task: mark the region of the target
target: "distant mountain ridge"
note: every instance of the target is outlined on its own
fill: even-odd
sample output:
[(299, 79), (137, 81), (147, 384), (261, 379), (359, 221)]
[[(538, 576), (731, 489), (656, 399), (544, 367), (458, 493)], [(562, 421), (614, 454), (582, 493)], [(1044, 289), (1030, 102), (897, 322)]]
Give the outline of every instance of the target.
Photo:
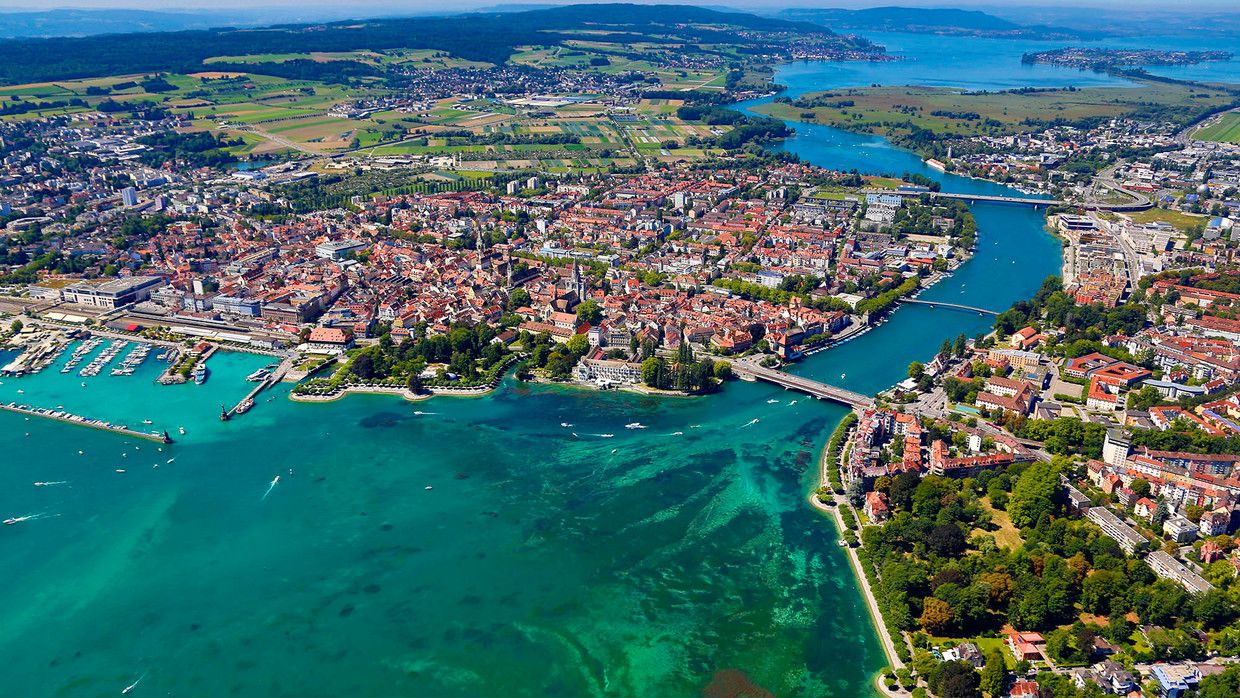
[[(128, 33), (206, 29), (225, 26), (252, 26), (279, 21), (291, 21), (287, 14), (277, 16), (267, 10), (258, 11), (232, 10), (227, 11), (205, 10), (170, 11), (114, 9), (54, 9), (43, 11), (0, 11), (0, 38), (34, 38), (96, 35), (114, 33)], [(319, 20), (340, 15), (319, 13), (315, 16), (302, 17), (303, 20)]]
[(919, 8), (888, 6), (855, 10), (832, 8), (794, 8), (781, 11), (777, 16), (789, 19), (811, 22), (845, 31), (882, 31), (976, 36), (1013, 37), (1041, 39), (1059, 39), (1082, 38), (1083, 34), (1080, 30), (1024, 25), (977, 10)]

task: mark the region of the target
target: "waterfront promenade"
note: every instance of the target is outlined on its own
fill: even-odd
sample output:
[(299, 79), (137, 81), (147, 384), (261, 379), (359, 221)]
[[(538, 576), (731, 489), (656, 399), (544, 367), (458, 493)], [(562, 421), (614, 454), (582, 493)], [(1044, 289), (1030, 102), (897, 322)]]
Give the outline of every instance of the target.
[[(905, 667), (895, 648), (895, 642), (887, 628), (868, 578), (864, 571), (856, 549), (851, 546), (843, 547), (849, 561), (890, 667), (894, 672)], [(850, 506), (844, 496), (832, 491), (832, 504), (828, 505), (819, 500), (816, 489), (809, 494), (808, 501), (817, 510), (830, 516), (834, 522), (841, 540), (847, 528), (839, 511), (841, 507)], [(819, 488), (830, 488), (830, 480), (827, 468), (838, 467), (838, 463), (828, 463), (829, 449), (824, 449), (820, 462), (819, 481)], [(910, 693), (897, 686), (893, 689), (887, 688), (881, 673), (876, 676), (876, 687), (882, 694), (891, 698), (908, 698)], [(905, 642), (902, 636), (899, 641)], [(840, 450), (843, 457), (844, 449)]]

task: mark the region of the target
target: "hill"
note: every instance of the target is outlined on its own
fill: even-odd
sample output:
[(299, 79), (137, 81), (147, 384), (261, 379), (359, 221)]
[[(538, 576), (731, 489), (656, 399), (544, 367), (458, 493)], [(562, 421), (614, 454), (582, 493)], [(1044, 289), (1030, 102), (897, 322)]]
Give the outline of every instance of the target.
[(780, 13), (779, 17), (810, 22), (843, 30), (858, 31), (883, 31), (980, 36), (1001, 36), (1031, 38), (1066, 38), (1080, 36), (1078, 31), (1044, 27), (1023, 25), (980, 11), (953, 9), (934, 9), (891, 6), (856, 10), (836, 9), (789, 9)]
[(787, 49), (761, 33), (789, 33), (829, 38), (846, 47), (874, 50), (865, 40), (839, 36), (818, 24), (677, 5), (598, 4), (574, 5), (515, 13), (479, 13), (446, 17), (401, 18), (345, 21), (318, 24), (280, 25), (254, 29), (228, 28), (43, 39), (15, 39), (0, 41), (0, 83), (12, 84), (148, 72), (194, 72), (202, 69), (205, 58), (256, 53), (345, 52), (360, 49), (426, 48), (444, 51), (461, 58), (498, 64), (506, 61), (518, 46), (554, 43), (584, 32), (604, 32), (611, 43), (726, 44), (747, 46), (753, 54)]

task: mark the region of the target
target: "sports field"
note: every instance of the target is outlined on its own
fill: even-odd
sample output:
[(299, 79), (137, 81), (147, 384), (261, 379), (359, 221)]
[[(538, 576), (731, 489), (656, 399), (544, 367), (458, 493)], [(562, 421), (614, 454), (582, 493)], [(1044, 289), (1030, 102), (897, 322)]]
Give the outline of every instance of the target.
[(1240, 144), (1240, 112), (1226, 112), (1212, 123), (1194, 132), (1193, 139)]

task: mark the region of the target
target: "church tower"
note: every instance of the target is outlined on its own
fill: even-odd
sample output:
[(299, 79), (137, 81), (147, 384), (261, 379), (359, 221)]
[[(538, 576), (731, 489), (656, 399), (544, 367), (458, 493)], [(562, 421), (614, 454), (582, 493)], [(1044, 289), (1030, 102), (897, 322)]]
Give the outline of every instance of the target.
[(572, 289), (575, 293), (577, 297), (577, 302), (582, 302), (587, 299), (587, 284), (581, 272), (579, 264), (574, 260), (572, 268)]

